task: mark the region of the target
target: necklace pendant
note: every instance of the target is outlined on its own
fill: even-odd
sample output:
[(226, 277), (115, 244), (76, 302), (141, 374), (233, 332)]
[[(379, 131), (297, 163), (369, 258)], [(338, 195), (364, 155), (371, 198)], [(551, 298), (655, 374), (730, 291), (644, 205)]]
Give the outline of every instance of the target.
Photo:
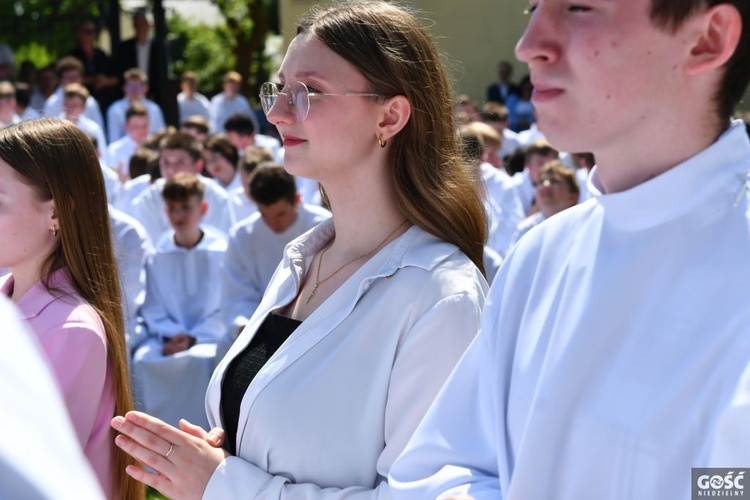
[(309, 304), (310, 301), (314, 296), (318, 286), (318, 284), (316, 284), (308, 296), (307, 301), (306, 299), (306, 304)]

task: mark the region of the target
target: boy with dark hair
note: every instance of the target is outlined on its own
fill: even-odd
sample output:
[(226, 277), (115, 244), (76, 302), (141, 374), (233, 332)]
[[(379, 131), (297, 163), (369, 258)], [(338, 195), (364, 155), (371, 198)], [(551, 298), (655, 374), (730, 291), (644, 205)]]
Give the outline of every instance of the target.
[(197, 139), (202, 141), (207, 138), (209, 130), (209, 125), (207, 120), (203, 117), (199, 115), (191, 115), (181, 122), (179, 131), (193, 136)]
[(231, 227), (221, 290), (224, 321), (228, 331), (219, 348), (219, 356), (231, 345), (259, 304), (267, 285), (281, 260), (285, 245), (329, 217), (330, 213), (322, 208), (301, 203), (294, 177), (279, 164), (271, 162), (260, 163), (255, 170), (250, 181), (250, 191), (258, 207), (259, 212)]
[(140, 311), (150, 338), (134, 354), (132, 367), (137, 399), (143, 410), (176, 426), (180, 418), (185, 418), (198, 425), (207, 425), (203, 403), (205, 390), (212, 371), (217, 342), (224, 334), (226, 329), (220, 316), (221, 302), (219, 293), (210, 293), (219, 289), (227, 242), (222, 234), (200, 223), (209, 205), (203, 198), (205, 186), (194, 174), (179, 172), (165, 182), (162, 194), (171, 228), (155, 246), (155, 252), (148, 260), (146, 266), (146, 297)]
[(238, 168), (239, 154), (236, 148), (227, 138), (224, 134), (215, 134), (204, 141), (204, 148), (203, 153), (206, 170), (218, 184), (228, 192), (229, 192), (241, 186), (241, 178), (238, 172)]
[(30, 106), (32, 97), (31, 88), (27, 83), (18, 81), (14, 84), (16, 92), (16, 113), (21, 121), (38, 118), (41, 116), (39, 112)]
[(150, 121), (148, 111), (142, 103), (138, 102), (134, 102), (128, 108), (125, 114), (125, 127), (126, 135), (111, 143), (108, 148), (108, 159), (112, 167), (116, 169), (121, 175), (125, 179), (131, 178), (129, 170), (130, 158), (139, 147), (143, 147), (149, 134), (150, 126)]
[(275, 138), (258, 133), (257, 125), (252, 121), (250, 115), (239, 113), (230, 116), (225, 122), (224, 127), (227, 136), (242, 155), (245, 149), (249, 146), (257, 146), (266, 148), (273, 154), (276, 161), (282, 162), (283, 156), (281, 152), (281, 143)]
[(510, 125), (509, 112), (507, 107), (497, 102), (492, 101), (484, 104), (480, 115), (481, 121), (493, 127), (502, 137), (503, 141), (502, 148), (499, 152), (501, 158), (504, 160), (517, 149), (521, 146), (517, 133), (509, 129)]
[(543, 165), (550, 161), (558, 158), (558, 151), (544, 140), (534, 142), (525, 148), (519, 148), (517, 152), (523, 151), (524, 166), (522, 171), (516, 173), (505, 182), (501, 183), (500, 187), (493, 187), (493, 183), (488, 181), (488, 189), (502, 209), (502, 217), (499, 225), (492, 235), (492, 248), (505, 257), (512, 245), (517, 226), (527, 217), (537, 212), (537, 208), (535, 204), (537, 177), (539, 171)]
[[(529, 24), (515, 51), (530, 68), (539, 127), (553, 145), (566, 151), (592, 151), (597, 162), (589, 177), (592, 198), (549, 219), (525, 235), (504, 262), (487, 299), (482, 328), (390, 473), (395, 498), (441, 498), (467, 493), (477, 499), (571, 499), (590, 498), (657, 500), (740, 494), (741, 480), (717, 489), (706, 481), (711, 476), (727, 477), (750, 464), (750, 226), (750, 145), (743, 122), (729, 120), (750, 79), (750, 3), (745, 0), (620, 0), (572, 5), (560, 0), (532, 1)], [(718, 472), (699, 468), (730, 467)]]

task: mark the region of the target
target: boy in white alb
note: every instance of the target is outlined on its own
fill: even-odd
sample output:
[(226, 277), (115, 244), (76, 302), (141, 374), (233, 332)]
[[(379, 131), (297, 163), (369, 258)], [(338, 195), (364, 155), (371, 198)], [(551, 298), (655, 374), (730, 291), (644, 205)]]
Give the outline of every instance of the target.
[(172, 230), (155, 244), (155, 253), (148, 260), (146, 267), (146, 298), (139, 311), (149, 336), (133, 356), (132, 368), (136, 403), (141, 409), (176, 426), (181, 417), (205, 427), (207, 423), (203, 404), (205, 391), (213, 369), (217, 342), (226, 332), (220, 315), (221, 304), (219, 290), (227, 242), (222, 234), (201, 225), (201, 219), (208, 207), (203, 197), (204, 185), (194, 174), (178, 173), (166, 182), (162, 192)]
[(152, 134), (167, 126), (161, 109), (158, 104), (146, 98), (148, 91), (148, 76), (138, 68), (132, 68), (124, 72), (124, 77), (123, 91), (125, 96), (111, 104), (107, 110), (107, 129), (109, 142), (114, 142), (127, 135), (126, 125), (126, 111), (135, 103), (139, 103), (145, 107), (148, 113), (149, 121), (149, 133)]
[(288, 243), (330, 217), (331, 213), (321, 207), (303, 204), (293, 176), (285, 171), (280, 164), (266, 162), (260, 164), (254, 171), (249, 184), (251, 197), (257, 202), (258, 212), (231, 228), (221, 289), (222, 312), (227, 332), (218, 349), (217, 356), (221, 357), (243, 329), (262, 299), (267, 286), (283, 257), (283, 250)]
[(147, 333), (140, 317), (139, 311), (145, 300), (146, 290), (146, 263), (149, 256), (153, 254), (153, 245), (142, 226), (139, 222), (111, 205), (109, 207), (110, 223), (116, 260), (122, 289), (122, 298), (126, 340), (128, 349), (132, 353), (146, 337)]
[(129, 172), (130, 159), (138, 148), (143, 147), (149, 135), (150, 125), (149, 115), (145, 106), (139, 102), (134, 102), (127, 109), (125, 115), (125, 125), (126, 135), (111, 143), (108, 148), (108, 159), (110, 166), (118, 172), (123, 178), (128, 179), (132, 178)]
[(223, 91), (210, 99), (209, 118), (211, 133), (225, 132), (224, 125), (227, 119), (234, 114), (240, 113), (248, 115), (253, 121), (254, 128), (257, 130), (259, 126), (257, 119), (254, 114), (247, 98), (240, 93), (242, 77), (237, 71), (230, 71), (225, 76), (223, 82)]
[(65, 86), (63, 93), (63, 110), (57, 117), (69, 120), (82, 130), (91, 136), (96, 139), (96, 146), (100, 156), (107, 163), (107, 144), (104, 133), (100, 126), (94, 121), (86, 117), (84, 113), (87, 99), (90, 95), (88, 89), (80, 83), (72, 83)]
[(228, 204), (229, 195), (213, 180), (199, 175), (203, 168), (202, 144), (193, 137), (187, 134), (177, 132), (166, 136), (160, 141), (159, 166), (162, 178), (158, 179), (134, 199), (129, 209), (123, 209), (142, 223), (153, 242), (159, 241), (164, 233), (169, 231), (169, 223), (164, 209), (165, 205), (162, 193), (165, 182), (179, 172), (193, 173), (205, 186), (204, 198), (208, 203), (208, 208), (202, 223), (226, 234), (234, 222)]
[[(58, 80), (58, 85), (55, 90), (45, 101), (43, 109), (43, 115), (50, 117), (57, 117), (63, 112), (64, 102), (64, 89), (68, 84), (75, 83), (82, 84), (84, 68), (82, 62), (73, 56), (66, 56), (58, 60), (55, 66), (55, 70)], [(98, 102), (90, 94), (85, 102), (85, 107), (82, 114), (87, 118), (96, 122), (103, 131), (104, 129), (104, 119)], [(106, 146), (106, 141), (99, 146)]]
[(678, 2), (655, 0), (612, 0), (574, 5), (558, 0), (532, 1), (529, 25), (515, 52), (530, 67), (539, 126), (553, 145), (567, 151), (592, 151), (598, 160), (588, 182), (594, 197), (553, 217), (528, 232), (509, 255), (494, 282), (486, 304), (482, 330), (457, 367), (390, 473), (395, 499), (445, 498), (463, 493), (479, 499), (573, 499), (590, 498), (654, 500), (686, 499), (706, 486), (692, 478), (692, 468), (730, 467), (733, 472), (750, 464), (748, 408), (750, 349), (750, 195), (750, 144), (743, 123), (728, 119), (750, 80), (750, 4), (745, 0), (694, 0)]

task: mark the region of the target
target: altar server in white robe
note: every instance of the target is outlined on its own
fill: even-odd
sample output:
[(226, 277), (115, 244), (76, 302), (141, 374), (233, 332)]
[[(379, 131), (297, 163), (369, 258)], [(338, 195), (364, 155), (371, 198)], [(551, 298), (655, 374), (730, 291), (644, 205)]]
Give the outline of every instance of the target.
[(483, 146), (484, 138), (478, 129), (470, 124), (461, 128), (458, 134), (461, 153), (462, 158), (471, 175), (474, 176), (478, 191), (484, 199), (490, 233), (487, 244), (485, 244), (483, 261), (487, 280), (490, 285), (493, 281), (502, 263), (503, 257), (488, 244), (491, 238), (491, 228), (500, 221), (502, 211), (495, 212), (496, 205), (488, 193), (487, 185), (483, 177), (482, 167), (487, 164), (482, 161), (486, 153), (486, 146)]
[[(588, 182), (593, 198), (560, 213), (525, 235), (507, 258), (488, 297), (482, 328), (390, 474), (396, 499), (441, 498), (465, 493), (477, 499), (572, 499), (590, 498), (654, 500), (691, 498), (691, 467), (748, 467), (747, 448), (736, 459), (716, 460), (710, 452), (720, 440), (730, 447), (746, 447), (750, 421), (732, 418), (750, 362), (750, 196), (750, 144), (743, 124), (728, 119), (750, 80), (750, 10), (745, 0), (666, 2), (643, 0), (591, 3), (575, 9), (558, 0), (534, 1), (527, 29), (516, 49), (518, 57), (529, 64), (540, 127), (554, 145), (568, 151), (592, 151), (598, 160)], [(746, 439), (724, 440), (733, 433)]]
[(133, 352), (148, 335), (139, 312), (145, 300), (146, 292), (146, 263), (148, 259), (154, 252), (152, 243), (145, 230), (138, 221), (110, 205), (109, 210), (110, 220), (115, 256), (118, 267), (121, 285), (126, 339), (129, 352)]
[(260, 303), (267, 286), (283, 257), (283, 250), (288, 243), (330, 217), (331, 213), (321, 207), (303, 204), (293, 176), (285, 171), (282, 165), (270, 161), (257, 166), (249, 185), (251, 194), (258, 205), (259, 212), (234, 226), (230, 233), (221, 289), (222, 305), (222, 314), (227, 327), (227, 334), (221, 342), (217, 352), (219, 359), (226, 353)]
[(145, 301), (139, 310), (150, 338), (134, 353), (132, 365), (136, 404), (142, 409), (176, 426), (180, 418), (186, 418), (198, 425), (208, 426), (202, 401), (213, 368), (217, 342), (226, 332), (220, 313), (221, 304), (219, 290), (224, 257), (227, 245), (224, 235), (201, 225), (201, 217), (206, 212), (207, 204), (203, 198), (204, 185), (191, 173), (177, 173), (166, 183), (163, 192), (172, 228), (158, 243), (146, 266), (147, 286)]
[(135, 176), (130, 176), (129, 167), (131, 158), (138, 148), (143, 147), (148, 137), (150, 125), (148, 110), (141, 102), (135, 102), (130, 104), (125, 113), (125, 130), (127, 134), (109, 144), (107, 158), (111, 167), (117, 171), (125, 178), (132, 178)]
[(205, 187), (204, 198), (207, 202), (208, 208), (202, 223), (226, 234), (233, 223), (226, 191), (211, 179), (198, 175), (203, 166), (202, 149), (202, 144), (193, 137), (187, 134), (177, 132), (165, 137), (160, 144), (159, 163), (161, 178), (157, 180), (134, 199), (130, 214), (142, 223), (153, 242), (159, 241), (164, 233), (170, 230), (170, 226), (165, 210), (165, 204), (162, 193), (165, 182), (178, 172), (194, 173)]
[(452, 94), (436, 46), (420, 19), (387, 1), (344, 2), (304, 18), (278, 73), (285, 85), (264, 84), (261, 100), (270, 122), (277, 126), (286, 144), (285, 168), (294, 175), (305, 175), (322, 183), (334, 216), (290, 243), (258, 309), (215, 372), (206, 397), (211, 425), (226, 428), (226, 450), (212, 448), (205, 432), (185, 424), (174, 429), (143, 413), (133, 412), (113, 420), (118, 444), (161, 474), (127, 469), (169, 498), (388, 499), (387, 472), (476, 331), (487, 285), (481, 274), (486, 222), (480, 196), (459, 158), (452, 115)]
[(57, 117), (73, 122), (76, 126), (96, 139), (96, 145), (99, 156), (108, 162), (107, 149), (107, 142), (103, 130), (98, 123), (85, 116), (84, 111), (87, 98), (90, 97), (88, 89), (80, 83), (72, 83), (65, 86), (63, 93), (63, 110)]
[[(71, 83), (75, 83), (82, 84), (84, 68), (82, 62), (73, 56), (66, 56), (57, 61), (55, 68), (59, 84), (52, 95), (47, 98), (44, 104), (43, 111), (43, 115), (49, 117), (57, 117), (63, 112), (64, 104), (64, 87)], [(102, 130), (104, 130), (104, 121), (100, 106), (94, 97), (93, 98), (90, 94), (86, 100), (83, 116), (97, 123)], [(106, 141), (100, 145), (107, 145)]]
[(159, 166), (159, 152), (144, 147), (136, 149), (129, 162), (128, 175), (132, 177), (123, 183), (122, 183), (114, 204), (117, 209), (132, 216), (135, 216), (134, 202), (142, 193), (150, 188), (154, 181), (151, 171)]

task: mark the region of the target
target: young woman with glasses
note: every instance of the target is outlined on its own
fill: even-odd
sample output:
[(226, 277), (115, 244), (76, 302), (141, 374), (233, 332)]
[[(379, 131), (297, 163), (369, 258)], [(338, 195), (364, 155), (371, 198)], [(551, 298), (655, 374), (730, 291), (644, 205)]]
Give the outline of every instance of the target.
[(278, 74), (279, 83), (264, 85), (260, 97), (264, 110), (283, 138), (287, 171), (320, 181), (334, 217), (290, 243), (258, 309), (215, 372), (206, 396), (210, 423), (224, 430), (226, 441), (221, 449), (215, 436), (183, 422), (177, 430), (137, 411), (112, 420), (120, 434), (115, 443), (159, 474), (129, 466), (128, 473), (172, 498), (350, 498), (377, 498), (388, 490), (387, 474), (445, 379), (477, 331), (487, 284), (481, 274), (486, 222), (480, 197), (459, 158), (452, 118), (452, 93), (433, 40), (413, 15), (384, 1), (350, 2), (312, 13), (301, 21)]

